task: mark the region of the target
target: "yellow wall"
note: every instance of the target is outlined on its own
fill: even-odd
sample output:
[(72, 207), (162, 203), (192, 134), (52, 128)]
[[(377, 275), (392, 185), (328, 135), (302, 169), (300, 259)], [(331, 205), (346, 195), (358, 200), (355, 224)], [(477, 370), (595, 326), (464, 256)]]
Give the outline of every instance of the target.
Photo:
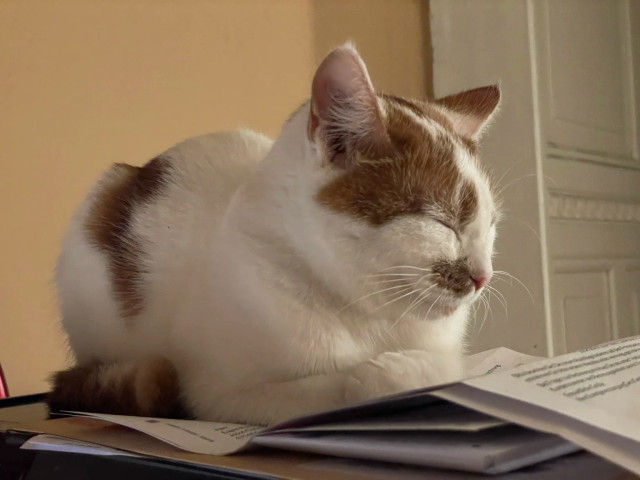
[(382, 92), (419, 98), (432, 94), (431, 53), (429, 30), (428, 1), (358, 0), (317, 0), (312, 3), (312, 20), (314, 35), (314, 51), (316, 60), (320, 61), (336, 44), (348, 39), (354, 40), (359, 51), (365, 60), (370, 74), (377, 89)]
[(384, 91), (419, 97), (430, 91), (430, 71), (423, 61), (428, 50), (424, 37), (425, 2), (420, 0), (227, 0), (213, 1), (191, 0), (0, 0), (0, 183), (2, 268), (0, 272), (0, 359), (13, 395), (45, 390), (47, 374), (64, 366), (67, 351), (59, 327), (51, 276), (62, 233), (72, 211), (101, 170), (114, 161), (140, 164), (183, 138), (208, 131), (246, 126), (275, 135), (284, 119), (306, 97), (315, 65), (331, 47), (349, 38), (355, 41), (368, 63), (375, 83)]

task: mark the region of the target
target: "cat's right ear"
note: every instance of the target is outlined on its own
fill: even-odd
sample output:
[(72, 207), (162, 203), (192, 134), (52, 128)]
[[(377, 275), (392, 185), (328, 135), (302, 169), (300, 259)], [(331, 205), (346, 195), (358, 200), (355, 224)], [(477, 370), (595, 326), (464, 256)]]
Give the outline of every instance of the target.
[(331, 52), (318, 67), (313, 80), (310, 113), (308, 125), (308, 136), (311, 141), (321, 143), (327, 160), (333, 165), (345, 168), (353, 163), (357, 152), (368, 157), (377, 157), (385, 155), (391, 144), (384, 124), (382, 114), (375, 92), (364, 63), (353, 46), (347, 43)]

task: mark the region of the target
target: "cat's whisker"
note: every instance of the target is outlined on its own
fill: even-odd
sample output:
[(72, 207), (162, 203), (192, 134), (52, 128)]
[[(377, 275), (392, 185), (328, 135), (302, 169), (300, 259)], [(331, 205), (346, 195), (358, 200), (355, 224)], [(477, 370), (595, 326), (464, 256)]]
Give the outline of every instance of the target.
[(407, 282), (408, 281), (404, 278), (395, 278), (397, 279), (379, 280), (375, 280), (371, 282), (370, 283), (374, 285), (377, 285), (389, 283)]
[(390, 270), (399, 269), (405, 268), (410, 269), (422, 271), (432, 271), (428, 268), (425, 268), (407, 265), (403, 265), (399, 266), (395, 266), (386, 268), (379, 270), (379, 272), (382, 272)]
[(375, 309), (373, 311), (377, 311), (386, 306), (390, 304), (414, 293), (416, 293), (420, 291), (420, 289), (414, 288), (414, 289), (410, 291), (410, 292), (393, 299), (392, 300), (381, 305)]
[(401, 316), (402, 317), (403, 316), (410, 311), (413, 307), (421, 302), (425, 297), (428, 292), (436, 286), (435, 284), (434, 284), (425, 289), (415, 300), (411, 302), (405, 311)]
[(514, 280), (520, 284), (525, 290), (528, 294), (532, 302), (535, 303), (533, 296), (530, 291), (524, 283), (519, 279), (513, 275), (505, 271), (494, 271), (494, 274), (498, 280), (506, 281), (499, 277), (502, 275)]
[(427, 288), (414, 304), (414, 305), (410, 306), (410, 309), (408, 313), (417, 309), (421, 307), (429, 297), (428, 292), (433, 288), (437, 286), (435, 285), (430, 286), (432, 287)]
[(343, 311), (356, 303), (361, 301), (372, 296), (380, 294), (385, 292), (402, 288), (410, 288), (413, 286), (404, 284), (406, 285), (402, 285), (394, 286), (386, 288), (369, 293), (354, 300), (343, 307), (340, 311)]
[(488, 289), (489, 285), (487, 285), (487, 298), (491, 303), (491, 296), (495, 296), (497, 301), (498, 301), (504, 310), (508, 317), (508, 315), (506, 302), (503, 295), (498, 296), (498, 292), (499, 293), (494, 287), (489, 288)]
[[(486, 296), (487, 292), (485, 290), (479, 298), (481, 300), (484, 312), (479, 328), (477, 330), (476, 334), (479, 334), (482, 330), (485, 324), (490, 308), (489, 302)], [(477, 320), (477, 317), (474, 319)]]
[(478, 332), (479, 333), (481, 332), (484, 326), (490, 310), (490, 306), (489, 301), (483, 294), (482, 299), (484, 309), (484, 313)]
[(491, 319), (493, 319), (493, 313), (491, 303), (491, 299), (493, 293), (495, 293), (491, 290), (487, 290), (486, 301), (489, 313), (491, 315)]
[(382, 274), (372, 274), (365, 276), (368, 277), (397, 276), (409, 277), (412, 276), (422, 276), (422, 274), (416, 273), (386, 273)]
[(515, 219), (515, 223), (516, 222), (522, 225), (527, 228), (530, 232), (532, 232), (538, 241), (542, 241), (539, 233), (529, 224), (519, 219)]
[(387, 276), (373, 277), (365, 278), (365, 282), (368, 282), (373, 284), (377, 284), (382, 282), (399, 281), (403, 281), (407, 283), (415, 283), (419, 282), (422, 275), (399, 276), (393, 275), (395, 276)]
[(477, 299), (479, 300), (478, 302), (474, 302), (473, 307), (474, 308), (473, 313), (473, 318), (475, 319), (479, 310), (482, 299), (482, 295)]
[(473, 311), (473, 319), (475, 323), (479, 320), (478, 313), (480, 311), (480, 307), (482, 306), (482, 310), (484, 314), (484, 318), (486, 318), (487, 314), (487, 307), (485, 297), (485, 292), (482, 292), (482, 295), (478, 298), (479, 302), (477, 303), (476, 304), (476, 309), (474, 313)]
[[(512, 186), (516, 183), (527, 178), (536, 177), (539, 175), (536, 173), (529, 173), (516, 178), (512, 180), (506, 184), (499, 187), (496, 193), (496, 196), (501, 196), (506, 189)], [(547, 175), (542, 175), (543, 179), (550, 183), (555, 187), (557, 187), (557, 182), (551, 177)], [(500, 178), (500, 180), (496, 183), (499, 184), (503, 179), (505, 175), (504, 173)]]
[[(538, 174), (534, 173), (529, 173), (516, 178), (503, 185), (500, 186), (497, 192), (497, 196), (501, 196), (505, 190), (513, 185), (518, 182), (527, 178), (535, 177)], [(502, 176), (501, 179), (502, 181)]]
[[(386, 306), (410, 295), (416, 293), (424, 294), (425, 292), (418, 288), (414, 288), (421, 281), (429, 277), (437, 276), (438, 274), (433, 273), (429, 270), (430, 273), (426, 274), (378, 274), (383, 277), (390, 275), (402, 275), (401, 278), (376, 281), (373, 283), (377, 284), (396, 283), (406, 282), (404, 276), (420, 276), (421, 278), (411, 285), (405, 283), (380, 290), (368, 294), (353, 301), (345, 306), (341, 311), (347, 308), (353, 304), (374, 295), (388, 291), (395, 290), (399, 290), (393, 293), (396, 297), (375, 308), (374, 312)], [(415, 301), (420, 299), (414, 299), (406, 310), (400, 317), (401, 318), (416, 305)], [(427, 291), (433, 287), (436, 285), (432, 285), (427, 288)], [(407, 290), (412, 288), (414, 289), (408, 292)], [(397, 323), (396, 321), (393, 326)]]
[(504, 187), (500, 185), (504, 179), (513, 169), (523, 163), (521, 159), (520, 161), (512, 163), (502, 174), (497, 180), (492, 183), (497, 186), (499, 188), (496, 193), (497, 195), (501, 193), (504, 189)]
[(430, 313), (430, 312), (435, 305), (440, 299), (444, 293), (445, 292), (442, 292), (431, 305), (425, 316), (425, 320), (426, 318), (427, 320)]
[(426, 300), (428, 296), (428, 292), (432, 289), (438, 285), (434, 285), (436, 284), (430, 286), (425, 290), (421, 292), (416, 299), (411, 302), (411, 303), (399, 317), (396, 321), (392, 327), (393, 328), (404, 316), (409, 314), (410, 312), (419, 307), (421, 303), (422, 303)]
[(508, 312), (507, 303), (505, 298), (503, 294), (500, 292), (494, 287), (488, 285), (484, 288), (487, 288), (487, 292), (489, 292), (489, 295), (494, 294), (497, 299), (500, 303), (505, 311), (505, 315), (506, 315), (508, 319)]
[[(373, 285), (374, 284), (386, 283), (395, 282), (408, 281), (403, 275), (403, 277), (392, 279), (380, 280), (376, 279), (372, 280)], [(435, 274), (417, 275), (411, 274), (411, 276), (418, 276), (422, 277), (416, 280), (415, 281), (416, 284), (425, 279), (431, 277), (436, 276), (439, 274)], [(410, 280), (413, 281), (413, 279)]]
[(494, 319), (493, 312), (489, 299), (487, 297), (486, 301), (487, 307), (487, 312), (485, 318), (484, 320), (483, 318), (483, 324), (484, 324), (486, 319), (488, 319), (491, 321), (495, 320)]

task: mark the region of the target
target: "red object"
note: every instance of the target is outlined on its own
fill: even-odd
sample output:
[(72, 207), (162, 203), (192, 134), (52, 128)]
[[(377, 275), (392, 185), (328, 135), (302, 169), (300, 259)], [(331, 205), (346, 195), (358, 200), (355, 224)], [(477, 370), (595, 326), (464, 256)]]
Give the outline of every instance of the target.
[(0, 399), (8, 397), (9, 395), (8, 387), (6, 381), (1, 365), (0, 366)]

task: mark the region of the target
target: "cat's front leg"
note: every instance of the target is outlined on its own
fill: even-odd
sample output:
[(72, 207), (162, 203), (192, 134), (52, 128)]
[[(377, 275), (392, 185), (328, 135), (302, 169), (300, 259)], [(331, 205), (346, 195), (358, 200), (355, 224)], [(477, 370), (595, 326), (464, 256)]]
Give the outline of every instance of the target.
[(395, 352), (385, 352), (372, 359), (357, 366), (351, 371), (345, 386), (345, 399), (348, 404), (359, 402), (399, 392), (457, 380), (463, 377), (462, 356), (456, 353), (434, 353), (421, 350), (406, 350)]
[(287, 381), (261, 382), (225, 391), (203, 391), (202, 386), (211, 384), (211, 376), (199, 370), (197, 376), (182, 382), (188, 404), (197, 418), (206, 420), (266, 425), (278, 423), (294, 417), (336, 408), (366, 400), (403, 391), (458, 379), (462, 376), (461, 359), (459, 355), (443, 353), (434, 353), (418, 350), (407, 350), (396, 352), (388, 352), (346, 370), (298, 378)]

